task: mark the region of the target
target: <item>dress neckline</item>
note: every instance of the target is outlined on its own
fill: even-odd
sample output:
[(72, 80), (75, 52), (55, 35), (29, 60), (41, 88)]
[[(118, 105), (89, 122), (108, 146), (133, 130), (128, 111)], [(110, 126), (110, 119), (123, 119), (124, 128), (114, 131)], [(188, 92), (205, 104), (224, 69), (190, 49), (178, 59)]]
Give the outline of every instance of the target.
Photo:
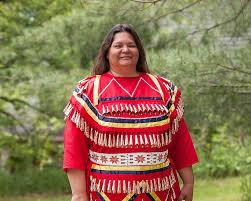
[(136, 76), (118, 76), (111, 74), (113, 73), (107, 72), (106, 73), (102, 74), (111, 78), (122, 79), (136, 79), (142, 77), (142, 75), (145, 73), (141, 72), (138, 72), (140, 73)]

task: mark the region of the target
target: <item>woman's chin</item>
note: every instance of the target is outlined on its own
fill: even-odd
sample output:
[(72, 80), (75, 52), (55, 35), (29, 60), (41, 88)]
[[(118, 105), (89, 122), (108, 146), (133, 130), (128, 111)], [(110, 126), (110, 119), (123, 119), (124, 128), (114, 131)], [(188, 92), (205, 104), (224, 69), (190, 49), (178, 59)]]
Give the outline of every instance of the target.
[(118, 65), (121, 67), (127, 68), (125, 67), (131, 68), (136, 67), (136, 64), (134, 64), (130, 62), (122, 62)]

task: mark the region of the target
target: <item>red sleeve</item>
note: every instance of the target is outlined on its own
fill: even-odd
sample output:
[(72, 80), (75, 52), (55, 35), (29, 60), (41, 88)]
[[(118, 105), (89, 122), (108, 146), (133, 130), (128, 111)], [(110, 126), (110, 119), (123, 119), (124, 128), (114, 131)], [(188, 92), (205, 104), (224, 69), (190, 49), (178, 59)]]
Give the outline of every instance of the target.
[(75, 123), (74, 123), (70, 120), (67, 117), (64, 133), (64, 154), (63, 167), (64, 171), (67, 171), (67, 169), (74, 169), (85, 170), (88, 158), (88, 146), (86, 137), (84, 135), (80, 129), (76, 127)]
[(179, 127), (178, 131), (174, 136), (173, 141), (169, 150), (171, 152), (169, 152), (175, 164), (176, 169), (180, 169), (191, 166), (199, 161), (198, 160), (198, 159), (193, 143), (184, 118), (182, 118), (179, 122)]

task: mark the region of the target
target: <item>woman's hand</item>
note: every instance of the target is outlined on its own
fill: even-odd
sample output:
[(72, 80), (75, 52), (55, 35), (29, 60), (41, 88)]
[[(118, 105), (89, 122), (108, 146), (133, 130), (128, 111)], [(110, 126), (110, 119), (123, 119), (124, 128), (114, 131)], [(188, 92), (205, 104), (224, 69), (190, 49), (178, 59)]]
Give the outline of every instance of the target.
[(180, 176), (183, 182), (183, 187), (182, 187), (180, 195), (178, 201), (182, 201), (183, 200), (188, 201), (192, 201), (193, 199), (193, 193), (194, 179), (192, 167), (188, 167), (178, 170)]
[(182, 201), (183, 200), (188, 201), (192, 201), (193, 197), (193, 184), (184, 184), (181, 190), (181, 191), (178, 201)]

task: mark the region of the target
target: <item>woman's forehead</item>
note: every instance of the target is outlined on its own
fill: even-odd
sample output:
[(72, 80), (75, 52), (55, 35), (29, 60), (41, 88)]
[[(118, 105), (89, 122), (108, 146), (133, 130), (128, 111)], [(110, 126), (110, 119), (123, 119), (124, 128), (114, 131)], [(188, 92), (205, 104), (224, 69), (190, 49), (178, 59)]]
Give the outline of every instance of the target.
[(126, 32), (119, 32), (114, 35), (113, 43), (116, 42), (125, 42), (123, 41), (128, 42), (135, 42), (134, 38), (133, 37), (130, 33)]

